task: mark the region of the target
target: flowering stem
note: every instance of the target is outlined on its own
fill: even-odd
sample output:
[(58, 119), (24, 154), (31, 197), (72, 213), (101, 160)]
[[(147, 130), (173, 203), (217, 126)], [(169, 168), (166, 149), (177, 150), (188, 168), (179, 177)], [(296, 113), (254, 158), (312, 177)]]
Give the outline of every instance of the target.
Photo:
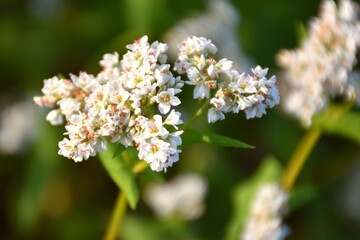
[(199, 117), (202, 115), (205, 110), (208, 106), (209, 106), (210, 102), (208, 98), (205, 102), (197, 111), (191, 118), (187, 123), (185, 123), (181, 129), (182, 130), (183, 130), (189, 127), (193, 121), (194, 121)]
[(317, 127), (312, 127), (307, 131), (305, 135), (301, 140), (294, 152), (286, 168), (283, 176), (282, 183), (283, 187), (288, 191), (290, 191), (294, 184), (305, 162), (318, 140), (321, 135), (321, 129)]
[(127, 203), (126, 196), (120, 192), (118, 195), (115, 207), (113, 211), (113, 213), (105, 235), (104, 240), (113, 240), (117, 239), (118, 235), (119, 235), (120, 227), (122, 224), (124, 217), (126, 213)]

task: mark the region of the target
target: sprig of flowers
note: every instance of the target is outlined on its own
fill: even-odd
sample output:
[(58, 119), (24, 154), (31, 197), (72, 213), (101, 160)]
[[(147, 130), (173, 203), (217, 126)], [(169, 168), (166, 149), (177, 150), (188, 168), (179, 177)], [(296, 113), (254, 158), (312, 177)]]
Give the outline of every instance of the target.
[(285, 237), (289, 235), (290, 231), (288, 227), (282, 223), (282, 219), (285, 214), (287, 210), (288, 198), (288, 193), (283, 190), (278, 184), (274, 183), (266, 183), (268, 184), (261, 185), (255, 195), (250, 209), (250, 213), (244, 229), (241, 235), (240, 240), (261, 240), (265, 239), (274, 240), (278, 240), (285, 239)]
[[(134, 146), (138, 151), (139, 158), (149, 163), (152, 170), (157, 171), (165, 170), (179, 160), (179, 154), (181, 150), (177, 148), (182, 144), (181, 135), (184, 130), (179, 130), (178, 125), (182, 124), (181, 113), (173, 109), (182, 102), (176, 95), (182, 91), (183, 84), (195, 85), (194, 92), (194, 98), (211, 98), (210, 102), (214, 107), (210, 108), (208, 114), (209, 122), (214, 122), (220, 119), (224, 119), (224, 113), (231, 111), (237, 113), (241, 110), (245, 110), (247, 118), (260, 117), (266, 113), (265, 109), (274, 106), (279, 103), (279, 94), (275, 77), (269, 79), (265, 77), (268, 69), (263, 69), (259, 66), (252, 70), (252, 75), (242, 74), (232, 68), (233, 63), (228, 59), (215, 60), (216, 46), (208, 39), (194, 36), (188, 38), (179, 45), (180, 52), (174, 67), (178, 74), (186, 74), (189, 80), (183, 81), (180, 76), (175, 76), (171, 70), (171, 65), (167, 63), (167, 45), (156, 41), (150, 44), (146, 35), (127, 46), (128, 51), (120, 61), (118, 53), (106, 54), (100, 62), (102, 69), (99, 74), (95, 76), (82, 71), (78, 76), (70, 74), (70, 79), (60, 79), (56, 76), (44, 81), (43, 96), (34, 97), (34, 102), (39, 106), (55, 108), (49, 112), (46, 118), (52, 125), (62, 124), (65, 118), (67, 123), (65, 127), (67, 137), (59, 142), (59, 154), (78, 162), (86, 160), (100, 151), (106, 151), (108, 142), (117, 142), (127, 147)], [(216, 92), (213, 98), (212, 91)]]
[(322, 3), (319, 16), (311, 21), (308, 32), (308, 37), (305, 39), (300, 48), (293, 50), (283, 50), (278, 56), (279, 65), (284, 68), (284, 78), (287, 83), (284, 88), (284, 95), (287, 99), (284, 102), (284, 107), (287, 112), (300, 120), (304, 126), (310, 126), (313, 115), (322, 111), (327, 105), (330, 97), (343, 96), (349, 100), (355, 100), (360, 107), (360, 79), (359, 74), (351, 72), (357, 62), (356, 58), (356, 54), (360, 44), (360, 34), (359, 5), (350, 0), (340, 0), (338, 8), (333, 0), (324, 0)]
[[(189, 80), (185, 82), (191, 85), (195, 85), (193, 97), (197, 99), (211, 98), (210, 102), (212, 106), (208, 111), (208, 122), (214, 122), (225, 119), (224, 113), (230, 112), (237, 113), (241, 110), (245, 111), (247, 119), (261, 116), (266, 113), (266, 108), (271, 108), (280, 103), (280, 98), (277, 81), (275, 75), (268, 79), (266, 77), (268, 69), (263, 69), (259, 66), (252, 70), (251, 74), (242, 73), (232, 68), (233, 62), (224, 58), (218, 61), (213, 57), (217, 51), (217, 47), (206, 38), (193, 36), (188, 38), (179, 45), (180, 52), (178, 58), (175, 63), (175, 70), (180, 74), (186, 73)], [(215, 90), (215, 94), (210, 94), (211, 90)]]
[[(181, 114), (171, 108), (180, 104), (180, 100), (176, 96), (181, 90), (183, 83), (179, 76), (175, 78), (169, 70), (170, 65), (166, 63), (167, 58), (166, 54), (167, 46), (156, 41), (150, 45), (146, 35), (132, 44), (127, 46), (128, 51), (120, 62), (117, 53), (111, 54), (106, 54), (100, 63), (103, 69), (96, 77), (83, 72), (79, 76), (71, 75), (71, 80), (52, 78), (44, 81), (43, 96), (34, 98), (35, 103), (40, 106), (52, 107), (58, 105), (58, 109), (53, 110), (48, 114), (47, 119), (53, 125), (61, 124), (64, 116), (67, 122), (65, 135), (69, 136), (59, 143), (59, 154), (78, 162), (96, 155), (96, 151), (105, 151), (107, 142), (119, 142), (125, 146), (135, 146), (139, 152), (139, 157), (149, 163), (153, 171), (160, 171), (171, 165), (179, 159), (178, 155), (181, 151), (176, 147), (181, 145), (181, 131), (177, 131), (177, 125), (182, 124)], [(156, 114), (157, 109), (160, 114)]]

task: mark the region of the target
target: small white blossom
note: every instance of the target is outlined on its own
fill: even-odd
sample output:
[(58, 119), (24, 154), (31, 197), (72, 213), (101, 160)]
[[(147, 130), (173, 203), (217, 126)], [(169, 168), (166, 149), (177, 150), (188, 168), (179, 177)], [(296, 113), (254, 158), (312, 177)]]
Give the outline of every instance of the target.
[(56, 109), (51, 111), (47, 114), (46, 119), (48, 121), (53, 125), (61, 125), (63, 122), (63, 116), (60, 109)]
[(155, 98), (155, 100), (158, 104), (159, 102), (159, 109), (160, 113), (165, 114), (169, 112), (172, 105), (173, 106), (178, 106), (181, 102), (179, 98), (175, 96), (175, 92), (173, 88), (170, 88), (165, 91), (160, 92)]
[(118, 53), (115, 52), (114, 54), (106, 54), (104, 55), (102, 60), (100, 61), (100, 65), (105, 69), (110, 69), (117, 65), (119, 62), (119, 58)]
[(164, 123), (164, 124), (171, 125), (177, 129), (178, 129), (177, 125), (181, 124), (184, 122), (179, 118), (181, 117), (181, 113), (179, 112), (177, 112), (173, 109), (167, 117)]

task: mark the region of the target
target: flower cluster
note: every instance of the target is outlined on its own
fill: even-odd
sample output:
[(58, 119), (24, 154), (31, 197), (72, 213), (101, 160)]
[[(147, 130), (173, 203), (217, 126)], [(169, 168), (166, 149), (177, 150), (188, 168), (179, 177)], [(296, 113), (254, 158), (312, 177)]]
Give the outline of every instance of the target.
[(360, 79), (357, 73), (353, 76), (352, 69), (356, 62), (356, 52), (360, 45), (360, 36), (359, 5), (349, 0), (340, 0), (338, 8), (333, 0), (323, 0), (319, 16), (311, 21), (307, 37), (300, 48), (291, 51), (285, 50), (280, 53), (278, 57), (279, 63), (284, 69), (284, 76), (287, 83), (284, 88), (284, 95), (287, 99), (284, 103), (285, 110), (295, 117), (301, 120), (304, 126), (310, 126), (313, 115), (321, 111), (326, 107), (329, 97), (342, 96), (350, 100), (356, 100), (360, 106)]
[(286, 207), (288, 199), (288, 195), (278, 184), (274, 183), (268, 183), (261, 186), (255, 195), (254, 200), (251, 207), (249, 216), (244, 229), (241, 235), (240, 239), (245, 240), (261, 240), (265, 239), (272, 240), (277, 240), (284, 239), (289, 234), (289, 230), (287, 226), (282, 224), (282, 219), (286, 211)]
[(187, 220), (193, 220), (200, 217), (205, 209), (204, 199), (207, 191), (207, 183), (201, 176), (191, 173), (183, 174), (176, 177), (167, 183), (159, 183), (150, 185), (145, 189), (144, 198), (148, 205), (152, 207), (156, 215), (162, 218), (168, 218), (175, 215), (179, 216)]
[[(137, 148), (139, 158), (146, 161), (155, 172), (164, 170), (178, 160), (180, 151), (177, 147), (182, 144), (181, 135), (184, 131), (178, 129), (178, 125), (183, 123), (180, 118), (181, 114), (172, 108), (182, 103), (176, 95), (182, 91), (183, 84), (195, 85), (194, 98), (207, 98), (214, 107), (210, 108), (208, 112), (209, 122), (214, 122), (220, 119), (224, 119), (224, 113), (231, 111), (237, 113), (241, 110), (245, 110), (247, 118), (260, 117), (266, 113), (265, 108), (274, 106), (279, 103), (279, 94), (275, 77), (269, 79), (265, 77), (267, 70), (256, 67), (250, 75), (242, 74), (232, 68), (233, 62), (224, 58), (217, 62), (213, 56), (217, 50), (216, 46), (208, 39), (195, 36), (188, 38), (179, 45), (180, 52), (174, 67), (178, 74), (186, 74), (189, 80), (185, 82), (178, 76), (174, 76), (171, 70), (171, 65), (167, 63), (167, 45), (159, 42), (149, 44), (147, 35), (127, 46), (128, 52), (119, 60), (119, 54), (105, 54), (100, 63), (102, 70), (95, 76), (82, 71), (78, 76), (70, 74), (70, 79), (62, 79), (55, 77), (45, 80), (42, 91), (43, 96), (34, 97), (34, 102), (39, 106), (55, 108), (49, 112), (46, 118), (51, 124), (56, 125), (62, 124), (66, 120), (66, 137), (59, 144), (60, 149), (58, 153), (77, 162), (86, 160), (91, 156), (95, 156), (98, 151), (106, 151), (108, 142), (118, 142), (126, 147), (133, 146)], [(217, 91), (210, 101), (212, 95), (211, 91)]]
[(174, 77), (170, 70), (170, 65), (166, 63), (167, 59), (167, 44), (156, 42), (149, 45), (147, 35), (127, 46), (128, 51), (119, 62), (118, 53), (105, 55), (100, 63), (103, 69), (96, 77), (81, 71), (79, 76), (71, 75), (71, 80), (54, 77), (44, 81), (44, 86), (42, 90), (43, 96), (34, 98), (34, 102), (40, 106), (52, 107), (59, 106), (47, 115), (47, 120), (54, 125), (61, 124), (65, 116), (67, 122), (65, 135), (69, 138), (64, 138), (59, 144), (59, 154), (72, 159), (78, 162), (95, 155), (97, 151), (105, 151), (107, 141), (119, 142), (125, 146), (135, 146), (139, 153), (139, 158), (148, 162), (154, 171), (161, 171), (178, 160), (180, 150), (176, 148), (181, 144), (181, 131), (177, 131), (177, 125), (182, 123), (179, 112), (171, 108), (180, 104), (180, 100), (175, 95), (182, 91), (183, 81), (178, 77)]
[(276, 78), (274, 76), (269, 79), (266, 79), (267, 69), (263, 69), (259, 66), (252, 70), (251, 74), (240, 73), (232, 68), (233, 62), (224, 58), (218, 61), (215, 60), (214, 56), (217, 51), (217, 47), (206, 38), (193, 36), (188, 38), (179, 45), (180, 52), (178, 58), (175, 63), (175, 70), (180, 74), (186, 73), (189, 80), (185, 82), (191, 85), (195, 85), (194, 94), (194, 99), (208, 99), (212, 96), (211, 90), (215, 91), (214, 97), (209, 100), (212, 106), (208, 111), (208, 118), (209, 122), (214, 122), (225, 118), (224, 113), (230, 112), (237, 113), (241, 110), (245, 111), (247, 119), (261, 116), (266, 113), (266, 108), (271, 108), (278, 104), (280, 100)]

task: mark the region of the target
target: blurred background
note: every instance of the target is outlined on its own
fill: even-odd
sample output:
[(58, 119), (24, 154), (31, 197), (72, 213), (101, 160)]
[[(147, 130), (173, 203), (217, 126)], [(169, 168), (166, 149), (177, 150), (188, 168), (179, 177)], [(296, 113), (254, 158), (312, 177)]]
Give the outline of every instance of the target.
[[(95, 74), (100, 70), (98, 63), (104, 53), (126, 53), (126, 46), (147, 33), (151, 42), (157, 40), (164, 41), (173, 47), (187, 36), (195, 35), (209, 37), (218, 46), (219, 54), (234, 61), (239, 69), (248, 71), (257, 65), (270, 68), (269, 75), (278, 74), (275, 57), (278, 50), (297, 47), (297, 26), (301, 23), (306, 25), (309, 19), (317, 14), (320, 1), (268, 0), (241, 1), (209, 0), (190, 1), (152, 0), (77, 0), (0, 0), (0, 190), (0, 239), (101, 239), (106, 228), (118, 191), (98, 159), (92, 158), (85, 162), (75, 163), (58, 155), (57, 142), (63, 139), (64, 127), (53, 127), (44, 119), (48, 110), (36, 108), (32, 103), (32, 97), (39, 94), (44, 80), (58, 74), (66, 76), (84, 71)], [(245, 120), (244, 114), (234, 115), (228, 114), (226, 120), (207, 126), (205, 117), (195, 122), (195, 127), (220, 133), (256, 146), (254, 150), (222, 148), (199, 144), (185, 147), (179, 162), (166, 173), (158, 174), (160, 178), (167, 180), (183, 172), (195, 172), (207, 180), (206, 208), (202, 216), (195, 220), (187, 221), (158, 219), (142, 199), (136, 211), (129, 210), (124, 226), (124, 239), (224, 239), (233, 210), (233, 193), (236, 186), (253, 174), (266, 156), (273, 155), (284, 167), (304, 131), (297, 122), (286, 115), (277, 106), (261, 119)], [(298, 184), (313, 187), (314, 193), (309, 200), (290, 214), (285, 220), (292, 231), (288, 239), (360, 239), (360, 147), (347, 139), (325, 135), (319, 141), (300, 176)], [(186, 119), (199, 107), (191, 98), (192, 93), (190, 89), (182, 95), (183, 103), (180, 109)], [(157, 177), (145, 175), (139, 178), (139, 184), (144, 187)], [(174, 52), (169, 51), (170, 57), (174, 59)]]

